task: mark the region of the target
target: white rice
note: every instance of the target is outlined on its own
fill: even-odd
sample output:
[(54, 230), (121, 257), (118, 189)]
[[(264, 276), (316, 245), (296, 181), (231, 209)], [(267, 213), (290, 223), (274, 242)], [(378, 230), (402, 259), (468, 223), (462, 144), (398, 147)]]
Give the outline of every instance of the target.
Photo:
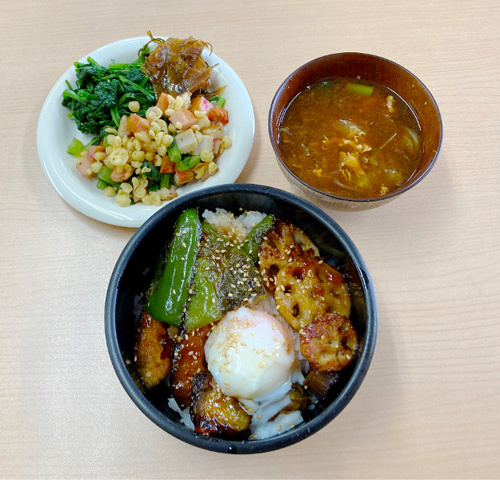
[(242, 242), (253, 227), (262, 221), (266, 216), (266, 214), (255, 211), (244, 211), (240, 216), (235, 216), (233, 213), (221, 208), (217, 208), (215, 212), (207, 210), (203, 212), (202, 217), (220, 233), (226, 236), (233, 241)]

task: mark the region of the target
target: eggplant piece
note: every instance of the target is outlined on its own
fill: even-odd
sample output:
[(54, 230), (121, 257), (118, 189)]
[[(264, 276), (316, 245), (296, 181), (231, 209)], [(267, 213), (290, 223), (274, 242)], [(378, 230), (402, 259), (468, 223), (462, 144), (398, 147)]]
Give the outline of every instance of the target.
[(193, 388), (191, 398), (190, 414), (195, 427), (195, 432), (208, 435), (229, 439), (245, 439), (249, 437), (250, 429), (251, 417), (243, 408), (237, 399), (224, 395), (209, 372), (202, 372), (195, 375), (193, 383)]
[(305, 380), (304, 385), (312, 394), (320, 400), (325, 399), (330, 391), (332, 391), (337, 385), (340, 379), (340, 375), (339, 372), (326, 372), (317, 370), (313, 368), (308, 372)]
[(178, 404), (182, 409), (187, 408), (190, 404), (191, 394), (194, 376), (198, 373), (207, 371), (207, 367), (205, 359), (204, 348), (205, 343), (210, 333), (211, 329), (210, 324), (199, 328), (189, 333), (184, 333), (179, 344), (177, 346), (174, 356), (171, 381), (173, 390), (173, 394)]
[(135, 361), (138, 373), (142, 382), (147, 389), (154, 387), (170, 374), (172, 362), (172, 358), (175, 342), (169, 335), (165, 325), (152, 317), (147, 310), (144, 310), (140, 320), (134, 351), (135, 351)]
[(291, 388), (290, 392), (288, 394), (290, 398), (291, 402), (290, 404), (280, 410), (277, 414), (272, 417), (269, 421), (275, 420), (279, 415), (283, 414), (287, 414), (291, 413), (295, 411), (303, 411), (309, 406), (310, 400), (303, 386), (297, 383), (294, 383)]

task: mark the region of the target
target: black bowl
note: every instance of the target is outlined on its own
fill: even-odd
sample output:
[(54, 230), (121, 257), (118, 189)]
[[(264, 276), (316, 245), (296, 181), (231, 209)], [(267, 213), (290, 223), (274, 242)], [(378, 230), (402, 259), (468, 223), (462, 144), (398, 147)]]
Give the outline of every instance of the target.
[[(376, 301), (371, 279), (362, 257), (345, 232), (327, 215), (313, 205), (292, 194), (266, 186), (237, 184), (212, 187), (184, 196), (161, 209), (148, 220), (133, 236), (118, 259), (108, 287), (105, 310), (105, 328), (107, 345), (113, 366), (126, 392), (147, 417), (168, 433), (190, 444), (212, 451), (230, 453), (257, 453), (275, 450), (295, 443), (311, 435), (327, 424), (341, 412), (356, 392), (365, 376), (371, 360), (376, 342), (377, 320)], [(133, 358), (134, 339), (137, 321), (141, 313), (143, 295), (150, 284), (154, 267), (168, 243), (175, 221), (183, 210), (197, 206), (200, 210), (222, 208), (238, 214), (241, 209), (272, 213), (278, 218), (289, 220), (302, 229), (319, 248), (326, 261), (340, 270), (349, 286), (352, 299), (352, 309), (351, 320), (359, 335), (359, 350), (355, 359), (343, 373), (337, 388), (324, 400), (317, 403), (312, 410), (304, 412), (305, 421), (293, 429), (268, 439), (260, 440), (234, 441), (212, 438), (195, 433), (180, 423), (179, 415), (168, 407), (166, 391), (143, 392), (136, 380)]]

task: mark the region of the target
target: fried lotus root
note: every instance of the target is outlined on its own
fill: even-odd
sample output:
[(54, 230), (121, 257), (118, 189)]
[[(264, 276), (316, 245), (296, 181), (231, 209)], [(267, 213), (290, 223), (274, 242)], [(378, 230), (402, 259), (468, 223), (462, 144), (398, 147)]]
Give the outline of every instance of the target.
[(357, 349), (358, 341), (356, 332), (348, 318), (337, 314), (328, 314), (314, 320), (305, 327), (300, 335), (300, 350), (302, 354), (308, 361), (311, 367), (324, 372), (334, 372), (339, 371), (346, 367), (352, 360)]
[(207, 371), (204, 350), (205, 343), (211, 330), (210, 324), (196, 329), (189, 333), (185, 333), (177, 347), (174, 356), (172, 372), (172, 379), (173, 393), (178, 405), (182, 408), (187, 408), (190, 404), (194, 376), (198, 373)]
[(290, 223), (282, 220), (276, 220), (274, 225), (261, 244), (259, 252), (259, 264), (262, 276), (264, 280), (264, 284), (269, 291), (273, 292), (275, 288), (275, 283), (276, 275), (280, 269), (286, 266), (292, 261), (296, 261), (300, 259), (310, 259), (319, 255), (318, 249), (309, 238), (302, 230)]
[(191, 406), (190, 410), (191, 418), (195, 427), (195, 432), (215, 436), (234, 439), (243, 439), (248, 437), (251, 418), (235, 398), (224, 395), (213, 379), (209, 372), (203, 372), (196, 375), (193, 382), (193, 388), (191, 398)]
[(142, 315), (139, 325), (135, 347), (136, 366), (140, 377), (145, 387), (149, 389), (157, 385), (166, 377), (170, 374), (172, 360), (172, 356), (175, 343), (173, 339), (168, 335), (165, 325), (155, 319), (145, 310)]
[(336, 313), (348, 317), (351, 309), (351, 300), (347, 286), (341, 274), (337, 270), (318, 258), (301, 262), (293, 262), (281, 269), (276, 276), (276, 287), (274, 295), (280, 313), (295, 330), (299, 331), (312, 321), (316, 317), (330, 313)]

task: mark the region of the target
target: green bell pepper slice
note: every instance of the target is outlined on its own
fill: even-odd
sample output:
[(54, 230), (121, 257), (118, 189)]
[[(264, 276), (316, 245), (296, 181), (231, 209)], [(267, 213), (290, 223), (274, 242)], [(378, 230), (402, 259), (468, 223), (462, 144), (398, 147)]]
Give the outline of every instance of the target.
[(183, 313), (188, 297), (190, 285), (194, 275), (201, 232), (201, 224), (196, 209), (186, 209), (179, 217), (175, 225), (173, 238), (167, 250), (167, 258), (160, 278), (152, 288), (147, 300), (147, 308), (150, 314), (159, 321), (177, 326), (181, 324)]

